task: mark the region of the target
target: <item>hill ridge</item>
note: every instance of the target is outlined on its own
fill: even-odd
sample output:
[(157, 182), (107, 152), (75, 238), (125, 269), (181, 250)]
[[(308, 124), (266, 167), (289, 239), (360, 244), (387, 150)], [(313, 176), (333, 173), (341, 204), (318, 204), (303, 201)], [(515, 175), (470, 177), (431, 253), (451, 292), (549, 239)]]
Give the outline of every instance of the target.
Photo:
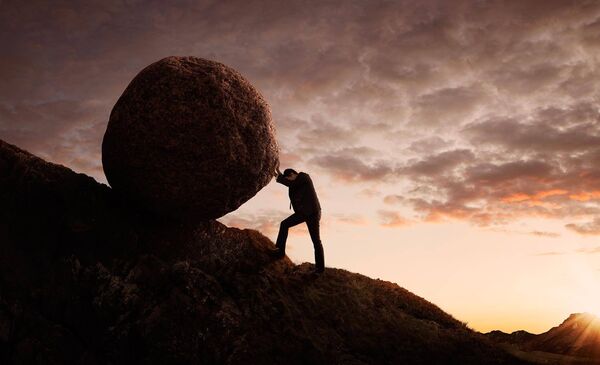
[(49, 163), (5, 142), (0, 141), (0, 326), (0, 360), (4, 363), (102, 363), (113, 362), (239, 364), (516, 364), (520, 362), (431, 303), (396, 284), (329, 267), (321, 278), (309, 274), (311, 264), (294, 265), (288, 258), (274, 262), (265, 252), (274, 244), (258, 231), (230, 228), (216, 221), (164, 221), (124, 203), (106, 186), (83, 174), (76, 173), (61, 165)]

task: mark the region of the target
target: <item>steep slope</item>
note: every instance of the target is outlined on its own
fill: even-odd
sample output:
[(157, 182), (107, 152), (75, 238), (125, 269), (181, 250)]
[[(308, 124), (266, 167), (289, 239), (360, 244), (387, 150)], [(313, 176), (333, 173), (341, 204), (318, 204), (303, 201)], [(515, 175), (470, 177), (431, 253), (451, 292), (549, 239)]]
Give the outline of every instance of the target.
[(324, 276), (316, 277), (309, 273), (309, 263), (297, 266), (288, 260), (272, 261), (265, 252), (273, 243), (257, 231), (229, 228), (215, 221), (201, 222), (160, 221), (119, 201), (108, 187), (62, 166), (48, 163), (0, 140), (0, 363), (87, 364), (123, 363), (280, 364), (515, 364), (519, 362), (432, 304), (394, 284), (341, 270), (328, 268)]

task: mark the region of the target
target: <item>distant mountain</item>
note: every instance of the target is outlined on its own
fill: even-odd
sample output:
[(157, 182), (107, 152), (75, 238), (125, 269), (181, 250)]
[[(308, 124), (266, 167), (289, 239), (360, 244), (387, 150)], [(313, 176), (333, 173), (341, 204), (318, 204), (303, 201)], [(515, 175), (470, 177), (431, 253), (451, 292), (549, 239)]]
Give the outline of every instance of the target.
[(345, 364), (354, 365), (377, 364), (520, 364), (524, 363), (426, 300), (394, 284), (331, 267), (321, 276), (311, 275), (312, 264), (295, 265), (288, 259), (273, 261), (267, 253), (274, 243), (258, 231), (230, 228), (214, 220), (182, 223), (156, 219), (120, 201), (109, 187), (59, 165), (48, 163), (16, 147), (0, 141), (0, 364), (116, 364), (133, 363), (156, 364)]
[(546, 332), (536, 336), (526, 343), (526, 348), (532, 350), (537, 350), (561, 354), (587, 357), (591, 358), (600, 359), (600, 318), (592, 314), (586, 313), (577, 313), (571, 315), (562, 323)]
[(506, 333), (498, 330), (494, 330), (486, 334), (487, 337), (495, 342), (501, 343), (518, 344), (522, 344), (529, 341), (533, 339), (536, 335), (523, 330), (516, 331), (511, 333)]
[(541, 352), (569, 356), (568, 360), (549, 363), (584, 363), (600, 363), (600, 318), (590, 313), (576, 313), (571, 315), (558, 326), (552, 328), (547, 332), (537, 335), (529, 333), (525, 331), (517, 331), (510, 334), (499, 331), (493, 331), (485, 334), (486, 337), (497, 343), (510, 345), (513, 350), (521, 352)]

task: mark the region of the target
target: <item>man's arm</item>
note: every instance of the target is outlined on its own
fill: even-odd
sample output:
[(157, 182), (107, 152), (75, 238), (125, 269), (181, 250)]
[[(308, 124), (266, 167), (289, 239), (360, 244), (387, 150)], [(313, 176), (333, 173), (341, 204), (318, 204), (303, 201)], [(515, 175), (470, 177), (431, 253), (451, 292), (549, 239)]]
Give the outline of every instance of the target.
[(276, 182), (277, 182), (289, 187), (291, 182), (291, 181), (285, 178), (279, 168), (279, 164), (274, 171), (274, 175), (276, 178)]
[(310, 179), (306, 174), (301, 173), (297, 175), (297, 176), (294, 180), (290, 180), (285, 177), (281, 174), (278, 175), (276, 180), (277, 182), (289, 187), (296, 187), (307, 183), (311, 180)]

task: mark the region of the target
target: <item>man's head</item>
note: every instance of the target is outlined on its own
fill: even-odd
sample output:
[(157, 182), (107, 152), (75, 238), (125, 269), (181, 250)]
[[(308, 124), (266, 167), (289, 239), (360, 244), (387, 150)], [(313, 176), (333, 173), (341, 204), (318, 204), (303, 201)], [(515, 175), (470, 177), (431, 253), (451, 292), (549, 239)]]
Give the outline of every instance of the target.
[(283, 176), (289, 180), (295, 180), (298, 175), (298, 172), (293, 169), (289, 168), (287, 169), (285, 169), (283, 173)]

